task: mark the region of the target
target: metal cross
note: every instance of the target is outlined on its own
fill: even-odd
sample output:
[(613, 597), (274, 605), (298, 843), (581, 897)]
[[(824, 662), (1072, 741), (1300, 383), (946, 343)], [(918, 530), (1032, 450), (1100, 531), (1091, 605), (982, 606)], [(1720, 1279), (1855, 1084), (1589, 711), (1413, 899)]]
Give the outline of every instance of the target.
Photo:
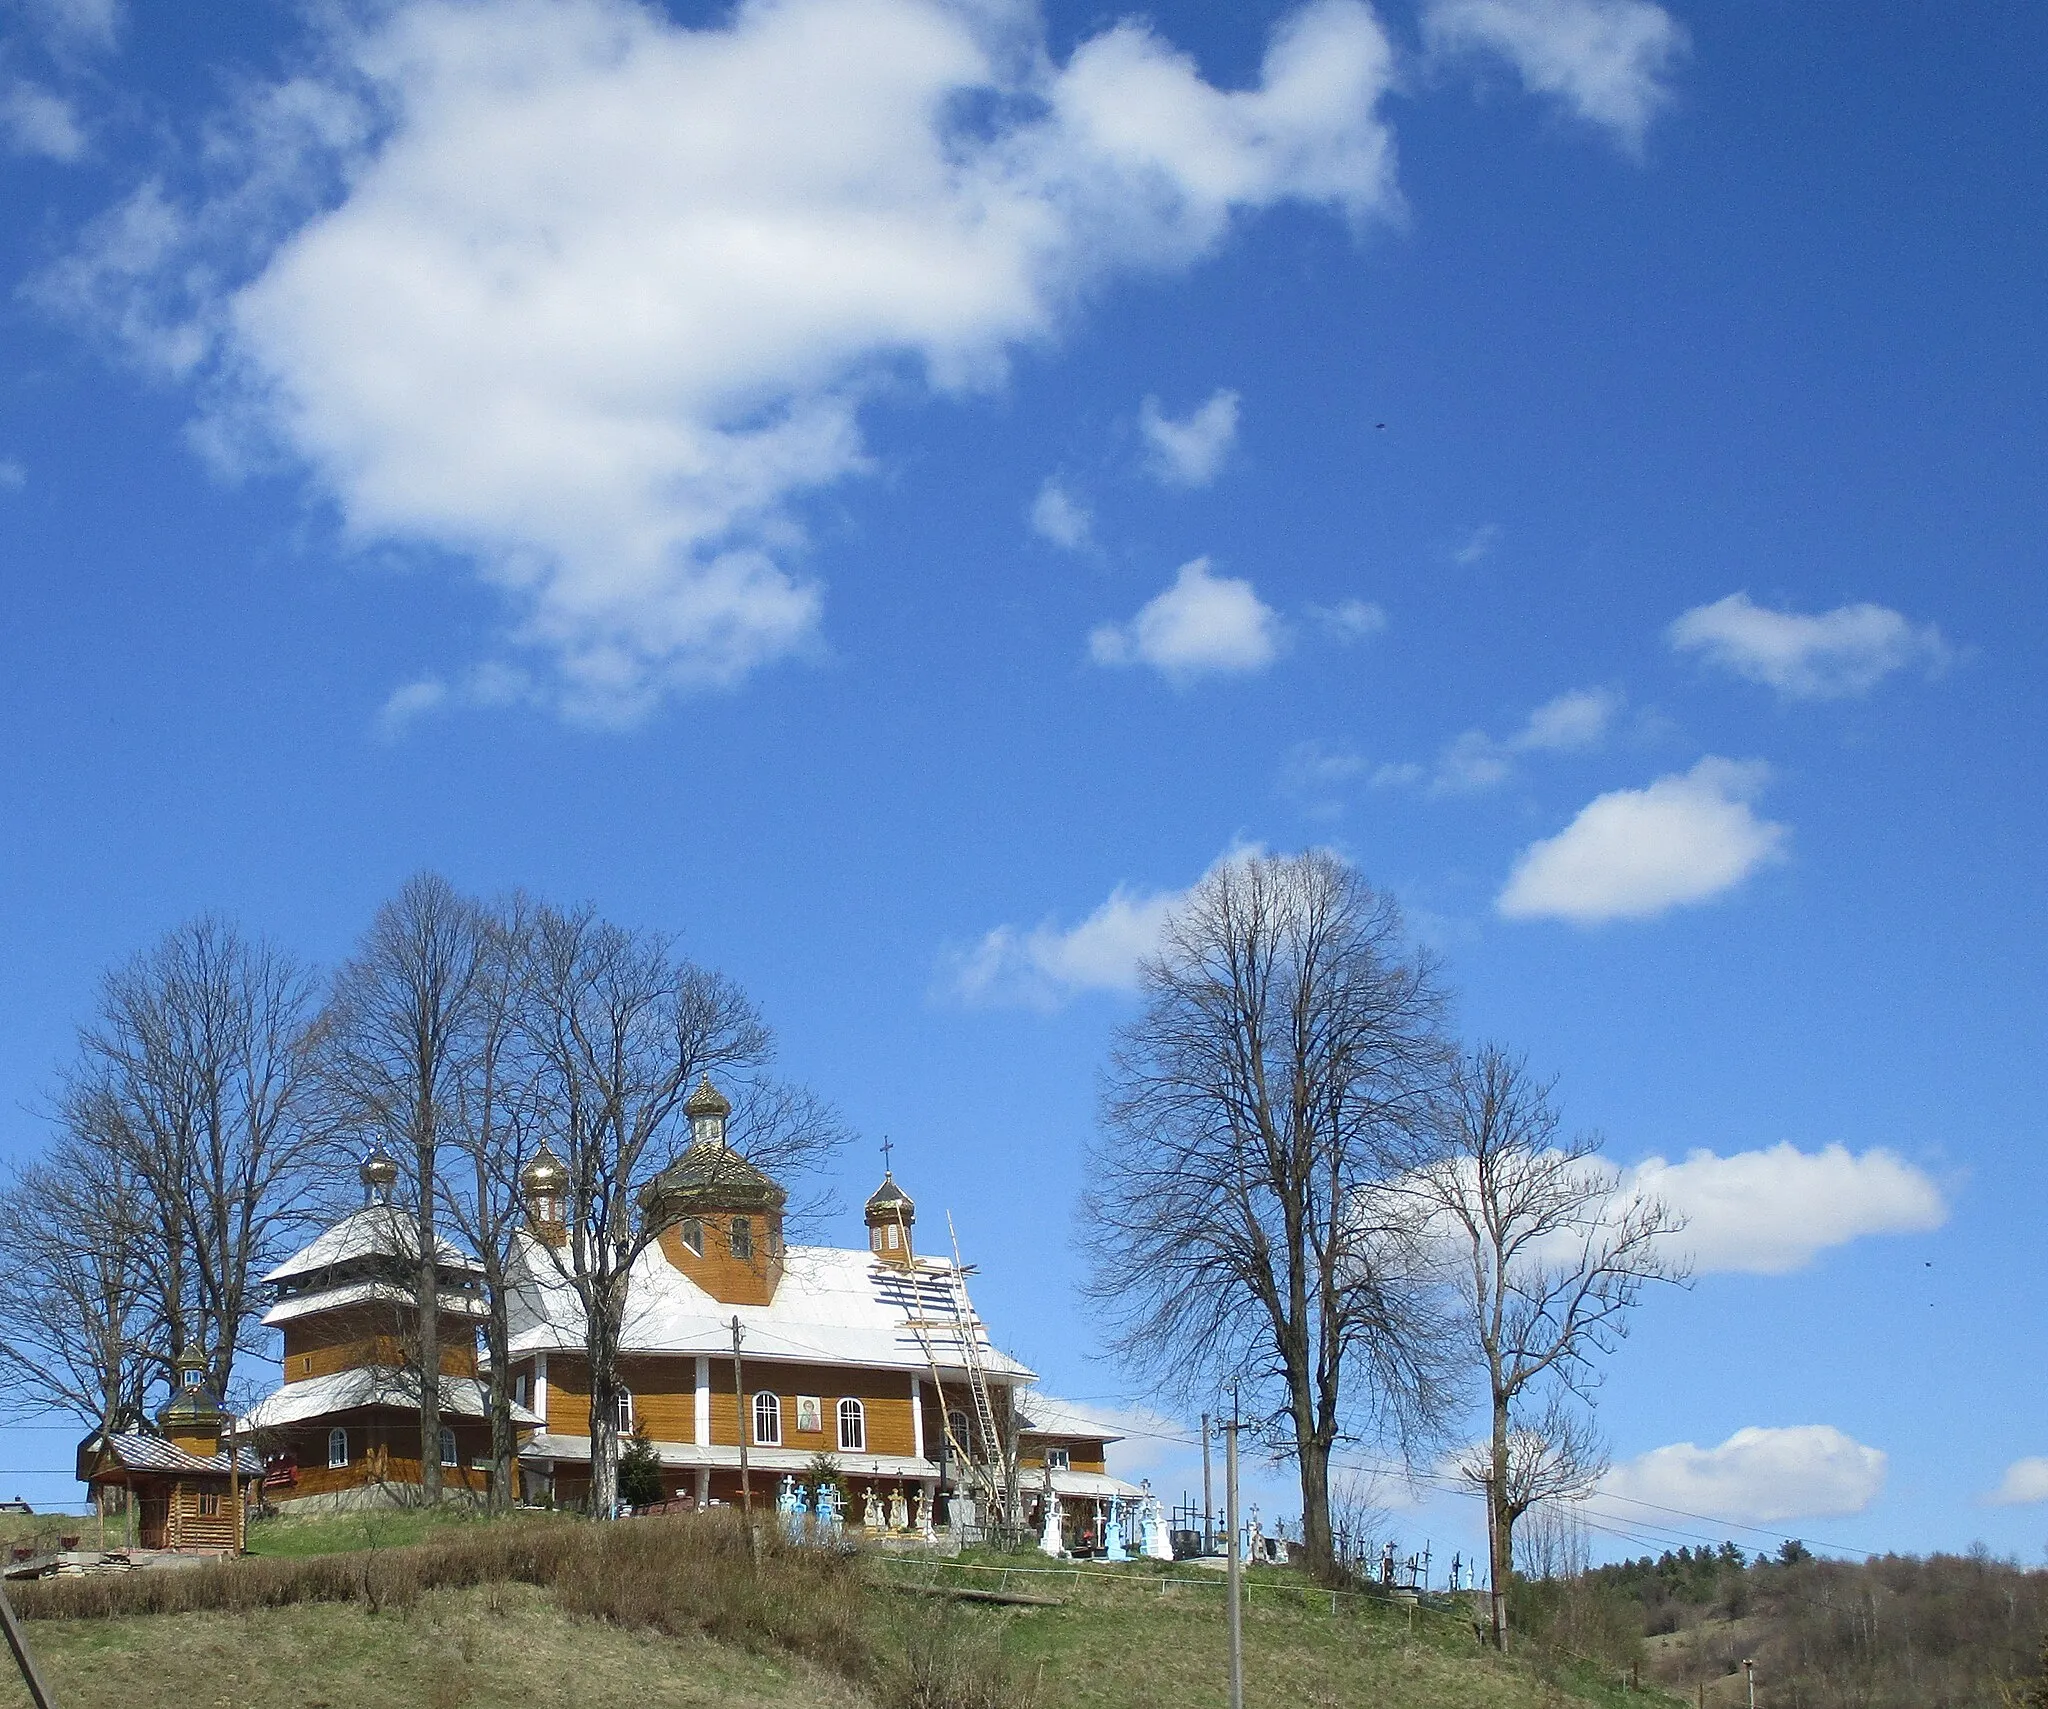
[(885, 1163), (885, 1175), (891, 1172), (890, 1160), (893, 1147), (893, 1143), (886, 1135), (880, 1147), (883, 1154)]

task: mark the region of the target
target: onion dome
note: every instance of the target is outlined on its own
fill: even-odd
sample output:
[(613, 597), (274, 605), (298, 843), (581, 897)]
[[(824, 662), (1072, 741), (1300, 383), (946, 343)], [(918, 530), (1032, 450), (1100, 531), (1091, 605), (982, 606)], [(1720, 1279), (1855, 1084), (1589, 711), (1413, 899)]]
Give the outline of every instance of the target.
[(912, 1260), (911, 1230), (914, 1223), (914, 1202), (894, 1180), (892, 1172), (885, 1170), (884, 1180), (866, 1202), (864, 1212), (870, 1249), (882, 1262), (906, 1267)]
[(175, 1360), (176, 1382), (169, 1399), (159, 1413), (159, 1424), (168, 1431), (178, 1424), (218, 1422), (222, 1409), (207, 1382), (205, 1358), (195, 1349), (189, 1348)]
[(359, 1167), (359, 1177), (365, 1192), (365, 1203), (389, 1203), (400, 1174), (399, 1165), (380, 1145), (375, 1146)]
[(732, 1104), (713, 1086), (707, 1074), (682, 1107), (690, 1126), (693, 1147), (701, 1145), (724, 1146), (726, 1122), (732, 1111)]
[(522, 1191), (529, 1200), (544, 1198), (559, 1198), (566, 1190), (568, 1179), (566, 1167), (544, 1140), (537, 1153), (519, 1176)]
[(718, 1211), (780, 1213), (788, 1195), (776, 1181), (721, 1142), (695, 1144), (651, 1181), (641, 1198), (644, 1214), (659, 1225), (678, 1217)]
[(893, 1222), (899, 1217), (906, 1223), (914, 1220), (914, 1202), (894, 1179), (892, 1172), (886, 1170), (883, 1182), (866, 1201), (865, 1212), (870, 1223), (881, 1217)]

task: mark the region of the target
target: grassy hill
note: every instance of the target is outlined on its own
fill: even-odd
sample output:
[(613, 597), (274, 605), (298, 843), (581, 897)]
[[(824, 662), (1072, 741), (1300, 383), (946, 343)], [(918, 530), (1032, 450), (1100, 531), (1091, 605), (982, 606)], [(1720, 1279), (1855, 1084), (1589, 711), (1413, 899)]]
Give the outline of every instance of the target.
[[(606, 1528), (553, 1519), (433, 1527), (416, 1515), (285, 1525), (258, 1531), (255, 1559), (226, 1566), (17, 1586), (31, 1641), (65, 1709), (366, 1708), (509, 1709), (573, 1702), (583, 1709), (696, 1705), (870, 1709), (1221, 1709), (1227, 1700), (1221, 1591), (1193, 1571), (1140, 1564), (1010, 1580), (1061, 1602), (1041, 1609), (965, 1605), (900, 1587), (934, 1572), (769, 1545), (755, 1564), (737, 1527), (714, 1518), (641, 1520)], [(1307, 1595), (1290, 1575), (1263, 1573), (1246, 1609), (1247, 1703), (1294, 1709), (1539, 1709), (1658, 1701), (1482, 1652), (1467, 1624), (1449, 1615), (1401, 1612), (1369, 1600)]]

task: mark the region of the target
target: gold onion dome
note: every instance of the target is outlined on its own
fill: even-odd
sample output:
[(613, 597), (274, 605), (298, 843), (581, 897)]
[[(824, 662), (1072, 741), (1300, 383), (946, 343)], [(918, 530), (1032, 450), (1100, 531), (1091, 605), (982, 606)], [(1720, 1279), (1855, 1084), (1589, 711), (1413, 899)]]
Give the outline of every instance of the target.
[(567, 1186), (567, 1169), (544, 1140), (535, 1156), (522, 1172), (520, 1178), (521, 1186), (528, 1196), (539, 1196), (561, 1193)]
[(694, 1124), (700, 1117), (714, 1117), (722, 1121), (731, 1115), (732, 1105), (712, 1084), (706, 1074), (683, 1106), (683, 1114)]
[(387, 1190), (397, 1183), (400, 1171), (396, 1161), (379, 1145), (374, 1148), (361, 1164), (359, 1172), (361, 1183), (367, 1190)]

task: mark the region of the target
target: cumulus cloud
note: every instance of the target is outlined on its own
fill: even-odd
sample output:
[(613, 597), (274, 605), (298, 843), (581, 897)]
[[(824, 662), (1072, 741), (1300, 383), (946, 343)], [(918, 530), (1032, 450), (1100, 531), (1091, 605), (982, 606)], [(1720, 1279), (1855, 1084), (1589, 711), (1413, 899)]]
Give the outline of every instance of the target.
[[(1084, 992), (1129, 992), (1138, 989), (1140, 962), (1156, 948), (1163, 923), (1185, 900), (1188, 890), (1151, 890), (1119, 883), (1104, 902), (1080, 922), (1067, 927), (1050, 918), (1027, 930), (1005, 925), (994, 928), (970, 949), (943, 956), (939, 983), (942, 994), (973, 1005), (1011, 1005), (1050, 1009)], [(1224, 853), (1216, 866), (1260, 852), (1240, 845)]]
[(2007, 1467), (1999, 1485), (1986, 1499), (1994, 1505), (2029, 1505), (2048, 1501), (2048, 1457), (2035, 1456), (2017, 1460)]
[(1217, 475), (1237, 433), (1240, 400), (1238, 392), (1220, 388), (1202, 405), (1185, 418), (1166, 417), (1157, 398), (1148, 396), (1141, 406), (1140, 427), (1148, 448), (1147, 467), (1161, 483), (1192, 488), (1209, 484)]
[(1445, 55), (1475, 53), (1496, 56), (1513, 65), (1529, 92), (1554, 98), (1581, 118), (1610, 130), (1627, 148), (1639, 148), (1649, 124), (1672, 97), (1666, 78), (1688, 47), (1687, 33), (1669, 13), (1649, 0), (1428, 0), (1423, 16), (1425, 39), (1432, 50)]
[[(1882, 1491), (1888, 1456), (1829, 1425), (1741, 1428), (1716, 1447), (1702, 1448), (1689, 1442), (1657, 1448), (1611, 1468), (1588, 1505), (1597, 1514), (1607, 1496), (1746, 1523), (1767, 1524), (1802, 1518), (1834, 1517), (1863, 1512)], [(1608, 1504), (1608, 1513), (1624, 1514), (1627, 1508)]]
[(1689, 1260), (1696, 1273), (1725, 1272), (1783, 1274), (1806, 1267), (1819, 1253), (1863, 1237), (1928, 1232), (1943, 1226), (1949, 1211), (1943, 1191), (1926, 1173), (1887, 1149), (1875, 1148), (1858, 1154), (1837, 1143), (1807, 1153), (1788, 1143), (1725, 1155), (1698, 1148), (1678, 1162), (1655, 1156), (1618, 1172), (1622, 1189), (1657, 1197), (1686, 1219), (1686, 1228), (1668, 1242), (1674, 1255)]
[(1932, 673), (1944, 667), (1952, 654), (1934, 625), (1916, 627), (1895, 610), (1871, 603), (1848, 604), (1814, 616), (1756, 606), (1743, 591), (1684, 612), (1666, 631), (1671, 646), (1770, 687), (1790, 698), (1841, 698), (1864, 694), (1891, 673), (1917, 664)]
[(1030, 520), (1034, 532), (1066, 550), (1079, 552), (1092, 544), (1093, 517), (1087, 506), (1071, 492), (1058, 476), (1049, 476), (1043, 484), (1031, 507)]
[(1181, 566), (1172, 585), (1144, 605), (1129, 623), (1100, 625), (1090, 636), (1089, 651), (1094, 662), (1106, 666), (1147, 665), (1179, 683), (1207, 674), (1243, 674), (1263, 670), (1277, 657), (1284, 637), (1277, 614), (1260, 600), (1249, 580), (1211, 575), (1206, 557)]
[(1758, 818), (1750, 805), (1769, 778), (1765, 764), (1707, 756), (1686, 773), (1665, 776), (1640, 789), (1619, 789), (1597, 797), (1562, 831), (1523, 850), (1495, 904), (1498, 912), (1509, 919), (1560, 918), (1582, 925), (1652, 917), (1675, 907), (1704, 903), (1728, 892), (1760, 867), (1783, 859), (1790, 828)]
[(1361, 223), (1396, 206), (1390, 141), (1377, 109), (1393, 73), (1388, 40), (1360, 0), (1312, 0), (1279, 22), (1253, 87), (1221, 90), (1142, 22), (1120, 21), (1055, 60), (1034, 7), (964, 0), (746, 0), (710, 26), (688, 29), (631, 0), (403, 0), (337, 40), (332, 68), (267, 90), (240, 115), (245, 131), (275, 123), (263, 147), (244, 141), (242, 180), (203, 197), (146, 187), (45, 283), (44, 298), (92, 305), (117, 331), (202, 382), (206, 442), (240, 456), (283, 456), (312, 471), (354, 539), (420, 544), (469, 563), (511, 612), (511, 640), (544, 663), (555, 703), (590, 721), (628, 721), (674, 690), (726, 684), (813, 643), (822, 591), (803, 566), (802, 499), (870, 467), (858, 416), (873, 388), (911, 376), (954, 393), (998, 383), (1014, 350), (1055, 337), (1086, 292), (1109, 276), (1181, 270), (1216, 248), (1240, 214), (1296, 200)]
[(78, 159), (85, 150), (85, 134), (71, 103), (63, 97), (27, 79), (15, 78), (0, 86), (0, 135), (13, 152), (68, 162)]

